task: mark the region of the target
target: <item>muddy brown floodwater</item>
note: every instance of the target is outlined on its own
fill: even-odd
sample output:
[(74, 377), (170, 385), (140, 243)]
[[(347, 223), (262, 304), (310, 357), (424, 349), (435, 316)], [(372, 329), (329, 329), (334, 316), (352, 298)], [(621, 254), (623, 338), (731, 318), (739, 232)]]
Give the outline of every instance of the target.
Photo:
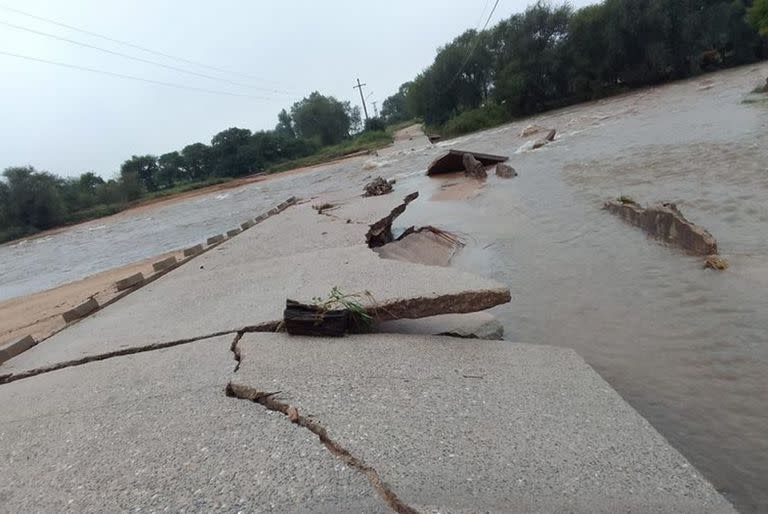
[[(228, 196), (206, 196), (137, 216), (74, 229), (48, 239), (0, 249), (0, 298), (25, 294), (88, 274), (89, 267), (105, 269), (197, 242), (212, 233), (235, 226), (251, 212), (292, 193), (305, 197), (329, 191), (361, 190), (371, 174), (398, 178), (394, 195), (419, 190), (421, 195), (396, 222), (400, 229), (410, 225), (432, 225), (460, 234), (468, 245), (455, 256), (452, 265), (500, 280), (512, 288), (513, 302), (493, 310), (505, 326), (507, 340), (571, 347), (578, 352), (743, 512), (768, 512), (768, 103), (741, 103), (747, 93), (768, 76), (768, 63), (724, 72), (554, 112), (432, 146), (414, 132), (378, 157), (353, 160), (228, 192)], [(643, 233), (600, 209), (603, 200), (627, 194), (642, 204), (674, 201), (687, 218), (711, 231), (732, 267), (723, 273), (704, 269), (701, 260), (647, 239)], [(429, 162), (450, 146), (509, 156), (520, 176), (507, 180), (490, 175), (486, 183), (468, 182), (460, 176), (432, 179), (423, 175)], [(529, 123), (558, 129), (556, 141), (533, 151), (520, 133)]]

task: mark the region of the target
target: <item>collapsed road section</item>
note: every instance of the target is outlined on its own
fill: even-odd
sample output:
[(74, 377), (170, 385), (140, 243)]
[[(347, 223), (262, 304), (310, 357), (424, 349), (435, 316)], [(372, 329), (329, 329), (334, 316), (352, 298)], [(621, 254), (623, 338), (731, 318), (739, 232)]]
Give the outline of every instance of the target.
[(323, 214), (312, 208), (314, 202), (306, 202), (287, 209), (282, 215), (270, 218), (99, 312), (3, 364), (0, 368), (0, 375), (6, 381), (51, 369), (63, 363), (81, 363), (99, 356), (199, 337), (203, 335), (243, 331), (274, 330), (282, 320), (285, 299), (290, 298), (309, 304), (313, 298), (325, 296), (334, 286), (347, 293), (368, 292), (364, 305), (380, 321), (402, 318), (419, 318), (440, 314), (482, 311), (511, 300), (509, 289), (497, 282), (448, 268), (382, 259), (369, 248), (371, 230), (375, 229), (379, 237), (391, 230), (391, 221), (417, 196), (413, 194), (399, 200), (393, 195), (352, 199)]

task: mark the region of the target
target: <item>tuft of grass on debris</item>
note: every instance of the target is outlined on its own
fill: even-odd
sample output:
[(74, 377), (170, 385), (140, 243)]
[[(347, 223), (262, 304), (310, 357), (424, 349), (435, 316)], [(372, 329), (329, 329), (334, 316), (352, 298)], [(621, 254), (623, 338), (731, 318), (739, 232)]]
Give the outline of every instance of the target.
[(346, 294), (342, 292), (338, 286), (334, 286), (326, 298), (318, 297), (313, 297), (313, 304), (318, 310), (318, 319), (322, 320), (323, 315), (328, 312), (334, 310), (347, 310), (357, 326), (367, 328), (371, 327), (373, 323), (373, 319), (368, 313), (360, 301), (363, 296), (370, 296), (370, 292)]

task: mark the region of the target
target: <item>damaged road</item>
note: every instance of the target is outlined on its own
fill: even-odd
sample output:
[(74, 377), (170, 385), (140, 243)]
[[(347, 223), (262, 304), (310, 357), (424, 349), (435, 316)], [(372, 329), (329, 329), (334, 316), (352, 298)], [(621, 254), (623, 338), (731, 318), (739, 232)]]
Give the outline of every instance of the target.
[(285, 299), (290, 298), (309, 304), (314, 297), (325, 297), (334, 285), (347, 293), (370, 292), (363, 305), (380, 321), (401, 318), (419, 318), (438, 314), (482, 311), (510, 300), (509, 289), (499, 283), (456, 270), (384, 259), (375, 254), (368, 245), (391, 237), (391, 223), (418, 194), (412, 194), (399, 201), (394, 195), (353, 199), (321, 214), (308, 202), (292, 207), (173, 271), (149, 285), (62, 332), (0, 366), (0, 375), (10, 380), (58, 367), (63, 363), (77, 363), (150, 345), (161, 345), (216, 333), (274, 330), (282, 319)]
[[(487, 341), (477, 344), (454, 338), (391, 334), (359, 335), (338, 339), (321, 339), (262, 333), (245, 335), (237, 344), (241, 364), (230, 380), (229, 389), (235, 396), (256, 401), (317, 433), (375, 469), (402, 503), (420, 512), (617, 512), (658, 510), (668, 512), (733, 512), (727, 502), (640, 416), (570, 349)], [(626, 492), (626, 483), (632, 483), (631, 495)]]
[(221, 336), (175, 347), (94, 362), (75, 368), (58, 370), (0, 387), (0, 436), (4, 454), (0, 462), (2, 510), (8, 512), (62, 512), (145, 511), (350, 512), (391, 512), (363, 475), (328, 452), (320, 442), (282, 416), (225, 396), (226, 377), (232, 372), (231, 336)]

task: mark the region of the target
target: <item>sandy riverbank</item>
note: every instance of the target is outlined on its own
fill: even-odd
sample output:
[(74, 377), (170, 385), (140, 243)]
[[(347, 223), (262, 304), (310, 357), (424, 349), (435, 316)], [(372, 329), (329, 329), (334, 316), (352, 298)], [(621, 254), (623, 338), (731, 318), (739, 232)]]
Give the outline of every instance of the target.
[(14, 298), (0, 303), (0, 342), (15, 340), (30, 334), (38, 341), (47, 338), (65, 327), (61, 314), (83, 302), (93, 295), (102, 306), (117, 295), (114, 285), (116, 281), (141, 271), (147, 277), (153, 273), (152, 263), (177, 252), (170, 252), (149, 259), (103, 272), (48, 290), (25, 296)]

